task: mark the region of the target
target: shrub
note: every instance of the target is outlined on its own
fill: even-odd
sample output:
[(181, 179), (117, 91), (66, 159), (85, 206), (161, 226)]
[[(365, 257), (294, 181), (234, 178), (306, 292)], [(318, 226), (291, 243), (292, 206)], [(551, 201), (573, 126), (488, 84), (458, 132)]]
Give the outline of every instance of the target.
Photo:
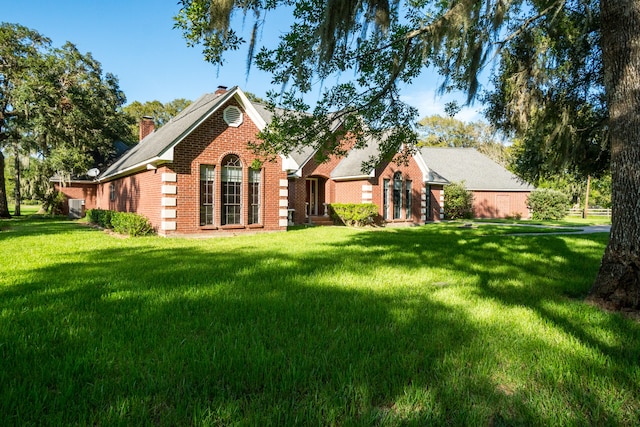
[(473, 201), (474, 197), (471, 191), (466, 190), (463, 183), (451, 183), (444, 186), (444, 213), (446, 219), (470, 219), (474, 217), (473, 208)]
[(131, 236), (141, 236), (150, 234), (153, 232), (153, 228), (146, 217), (133, 213), (113, 212), (111, 216), (111, 222), (114, 231), (123, 234), (127, 234)]
[(537, 220), (558, 220), (565, 217), (571, 205), (571, 201), (569, 196), (559, 191), (550, 189), (539, 189), (531, 192), (527, 200), (527, 205), (531, 212), (532, 219)]
[(90, 222), (105, 228), (113, 229), (115, 232), (132, 236), (141, 236), (153, 233), (153, 229), (147, 218), (141, 215), (133, 213), (117, 212), (99, 209), (92, 209), (87, 211), (87, 217)]
[(91, 209), (86, 211), (86, 216), (89, 222), (95, 224), (99, 225), (100, 227), (107, 228), (113, 228), (111, 222), (112, 211), (100, 209)]
[(378, 206), (370, 203), (356, 204), (343, 204), (338, 203), (330, 205), (332, 213), (332, 217), (336, 220), (340, 221), (346, 225), (351, 226), (365, 226), (374, 224), (378, 215)]
[(42, 202), (44, 211), (53, 215), (58, 215), (62, 214), (64, 204), (66, 200), (65, 196), (62, 192), (58, 191), (53, 191), (46, 194), (43, 198)]

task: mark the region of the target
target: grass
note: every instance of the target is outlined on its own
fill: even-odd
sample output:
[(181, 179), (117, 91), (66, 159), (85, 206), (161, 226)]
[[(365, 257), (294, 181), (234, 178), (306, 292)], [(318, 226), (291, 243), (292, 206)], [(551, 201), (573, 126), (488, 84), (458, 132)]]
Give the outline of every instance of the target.
[(636, 425), (640, 416), (640, 324), (618, 314), (604, 312), (582, 301), (596, 273), (608, 237), (604, 234), (552, 236), (504, 236), (498, 226), (482, 225), (468, 230), (451, 223), (399, 229), (357, 230), (340, 227), (302, 229), (283, 233), (211, 239), (118, 238), (71, 221), (35, 218), (0, 221), (0, 361), (0, 425)]
[[(20, 207), (20, 213), (21, 213), (20, 217), (23, 217), (33, 215), (39, 212), (41, 205), (37, 204), (22, 204)], [(12, 204), (9, 205), (9, 210), (11, 215), (14, 215), (15, 206)]]

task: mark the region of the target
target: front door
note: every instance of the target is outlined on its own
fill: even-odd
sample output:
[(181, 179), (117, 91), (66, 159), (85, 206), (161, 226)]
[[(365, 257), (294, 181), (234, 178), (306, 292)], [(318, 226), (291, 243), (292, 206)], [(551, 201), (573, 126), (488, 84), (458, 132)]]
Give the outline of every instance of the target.
[(308, 216), (318, 216), (318, 178), (306, 178), (306, 211)]

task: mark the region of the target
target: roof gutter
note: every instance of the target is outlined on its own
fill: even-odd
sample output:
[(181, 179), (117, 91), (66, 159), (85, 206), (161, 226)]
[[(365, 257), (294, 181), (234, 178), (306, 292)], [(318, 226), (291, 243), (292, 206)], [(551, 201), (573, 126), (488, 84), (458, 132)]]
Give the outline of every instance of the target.
[(129, 175), (135, 172), (141, 172), (139, 171), (154, 169), (161, 164), (169, 162), (173, 160), (173, 149), (170, 149), (171, 158), (167, 158), (170, 156), (160, 156), (144, 161), (125, 169), (121, 170), (116, 173), (97, 178), (94, 182), (104, 182), (119, 178), (120, 177)]

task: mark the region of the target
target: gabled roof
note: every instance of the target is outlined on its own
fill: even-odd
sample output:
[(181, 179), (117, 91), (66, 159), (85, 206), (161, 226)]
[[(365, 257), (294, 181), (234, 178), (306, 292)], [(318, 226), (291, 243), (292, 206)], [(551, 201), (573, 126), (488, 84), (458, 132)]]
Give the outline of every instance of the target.
[(365, 147), (351, 149), (332, 171), (330, 177), (335, 180), (364, 179), (374, 176), (376, 170), (364, 171), (362, 169), (363, 163), (379, 157), (379, 141), (372, 138), (370, 138)]
[[(473, 148), (431, 147), (422, 147), (413, 156), (423, 174), (424, 183), (444, 185), (453, 182), (464, 182), (467, 190), (504, 191), (532, 191), (534, 187), (523, 181), (500, 165)], [(362, 172), (362, 166), (363, 162), (379, 156), (379, 141), (370, 140), (366, 147), (352, 150), (346, 155), (331, 173), (331, 178), (335, 180), (364, 179), (373, 176), (374, 171)]]
[(419, 154), (424, 162), (433, 173), (445, 178), (450, 182), (464, 182), (465, 187), (469, 190), (520, 191), (530, 191), (535, 188), (519, 178), (497, 163), (473, 148), (429, 147), (419, 148)]
[(98, 177), (100, 181), (135, 172), (146, 168), (148, 164), (154, 164), (173, 161), (173, 148), (229, 100), (233, 98), (237, 99), (259, 129), (264, 128), (271, 117), (262, 109), (257, 109), (236, 85), (226, 92), (221, 94), (205, 94), (191, 104), (166, 124), (146, 137), (117, 160)]

